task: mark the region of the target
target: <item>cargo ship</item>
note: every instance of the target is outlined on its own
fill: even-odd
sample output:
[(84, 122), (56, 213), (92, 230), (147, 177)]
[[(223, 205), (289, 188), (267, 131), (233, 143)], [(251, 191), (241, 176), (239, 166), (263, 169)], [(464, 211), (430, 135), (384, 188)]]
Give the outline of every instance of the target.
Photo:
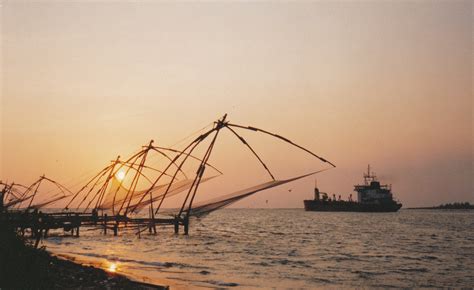
[(376, 175), (370, 171), (370, 164), (368, 167), (367, 173), (364, 173), (364, 184), (354, 186), (354, 191), (357, 192), (357, 201), (353, 201), (351, 193), (347, 201), (341, 199), (340, 194), (337, 200), (334, 193), (332, 199), (328, 197), (328, 194), (324, 192), (320, 192), (316, 184), (314, 191), (314, 200), (304, 200), (304, 206), (306, 211), (336, 211), (359, 212), (397, 212), (402, 206), (402, 204), (394, 200), (391, 190), (391, 185), (382, 185), (377, 179)]

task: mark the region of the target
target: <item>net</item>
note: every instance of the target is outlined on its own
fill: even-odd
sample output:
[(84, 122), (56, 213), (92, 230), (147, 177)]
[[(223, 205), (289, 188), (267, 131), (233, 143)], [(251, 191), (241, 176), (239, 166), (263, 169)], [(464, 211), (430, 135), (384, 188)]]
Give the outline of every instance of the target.
[[(123, 187), (118, 181), (114, 180), (110, 189), (106, 197), (100, 207), (100, 209), (105, 210), (113, 208), (117, 210), (125, 203), (128, 203), (129, 199), (131, 204), (127, 207), (136, 213), (153, 202), (159, 201), (166, 195), (167, 198), (178, 194), (188, 189), (192, 186), (193, 180), (189, 179), (174, 182), (170, 187), (166, 194), (169, 184), (164, 184), (156, 186), (151, 189), (136, 191), (132, 193), (129, 193), (127, 188)], [(201, 179), (201, 182), (206, 182), (218, 176), (218, 175)]]
[(212, 199), (202, 202), (195, 204), (191, 210), (190, 216), (200, 217), (208, 214), (213, 211), (230, 205), (242, 199), (261, 191), (275, 187), (313, 175), (328, 169), (322, 170), (299, 176), (288, 179), (282, 180), (275, 180), (267, 182), (248, 188), (220, 197)]

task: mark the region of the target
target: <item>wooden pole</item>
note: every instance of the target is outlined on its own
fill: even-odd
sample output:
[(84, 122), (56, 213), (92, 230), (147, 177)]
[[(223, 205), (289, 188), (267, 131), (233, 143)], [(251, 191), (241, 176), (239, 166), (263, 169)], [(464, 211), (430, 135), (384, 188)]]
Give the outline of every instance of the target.
[(104, 231), (104, 235), (108, 234), (107, 233), (107, 214), (104, 214), (103, 219)]
[[(225, 122), (227, 115), (226, 113), (217, 123), (215, 129), (216, 129), (216, 133), (213, 138), (207, 150), (200, 166), (197, 172), (193, 185), (195, 185), (193, 193), (191, 197), (186, 215), (185, 222), (186, 220), (185, 227), (185, 235), (189, 234), (186, 229), (189, 225), (189, 217), (193, 201), (197, 192), (201, 180), (205, 169), (205, 165), (208, 161), (219, 133), (221, 128), (225, 127)], [(188, 192), (188, 193), (181, 209), (179, 215), (182, 213), (188, 198), (193, 188), (192, 186)]]
[(334, 164), (327, 160), (319, 156), (307, 149), (299, 145), (284, 137), (279, 135), (265, 130), (250, 126), (244, 126), (235, 124), (227, 123), (226, 126), (230, 126), (239, 128), (253, 131), (257, 132), (261, 132), (272, 136), (280, 139), (312, 155), (317, 158), (323, 162), (327, 163), (334, 167), (336, 167)]
[(75, 218), (75, 222), (77, 227), (76, 228), (76, 237), (79, 237), (79, 230), (81, 223), (79, 215), (76, 212)]
[[(184, 149), (182, 151), (179, 155), (174, 158), (176, 158), (180, 157), (183, 153), (189, 149), (188, 155), (186, 155), (180, 164), (179, 169), (182, 167), (187, 159), (200, 142), (201, 142), (210, 134), (216, 130), (216, 128), (212, 128), (212, 129), (203, 134), (198, 137), (192, 142)], [(175, 179), (178, 172), (178, 170), (176, 170), (174, 175), (165, 192), (156, 210), (155, 211), (155, 215), (157, 214), (165, 198), (168, 193), (171, 186)]]
[(136, 173), (133, 178), (132, 181), (130, 188), (128, 190), (123, 202), (118, 212), (120, 214), (127, 200), (129, 195), (130, 195), (130, 200), (129, 198), (126, 208), (125, 206), (125, 211), (124, 215), (126, 216), (130, 207), (130, 204), (134, 194), (134, 192), (138, 183), (139, 177), (141, 172), (143, 168), (143, 166), (146, 160), (147, 155), (152, 146), (153, 140), (151, 140), (148, 146), (143, 152), (142, 159), (139, 166), (136, 170)]
[(189, 217), (187, 214), (184, 218), (183, 222), (184, 224), (184, 235), (188, 235), (189, 233)]
[(174, 222), (174, 230), (175, 234), (178, 234), (179, 232), (179, 221), (178, 216), (175, 215)]

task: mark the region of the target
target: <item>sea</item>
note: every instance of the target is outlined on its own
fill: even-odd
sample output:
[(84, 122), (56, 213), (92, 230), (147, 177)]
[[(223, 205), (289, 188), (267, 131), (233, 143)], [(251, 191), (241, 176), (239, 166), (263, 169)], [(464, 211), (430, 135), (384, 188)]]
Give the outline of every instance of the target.
[(145, 231), (138, 235), (133, 230), (114, 236), (109, 232), (107, 236), (97, 230), (88, 231), (82, 230), (79, 237), (53, 235), (42, 242), (46, 249), (56, 255), (121, 274), (142, 282), (170, 285), (172, 289), (225, 288), (258, 289), (276, 288), (283, 289), (345, 288), (402, 287), (436, 288), (441, 287), (474, 287), (474, 210), (413, 210), (403, 209), (395, 213), (362, 213), (306, 212), (302, 209), (223, 209), (200, 219), (191, 219), (189, 236), (181, 234), (175, 235), (172, 228), (159, 228), (156, 236)]

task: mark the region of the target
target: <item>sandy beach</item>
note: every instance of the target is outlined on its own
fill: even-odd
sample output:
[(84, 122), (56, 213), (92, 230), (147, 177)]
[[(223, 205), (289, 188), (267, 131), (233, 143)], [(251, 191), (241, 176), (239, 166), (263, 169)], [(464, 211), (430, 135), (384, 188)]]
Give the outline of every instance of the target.
[(53, 289), (76, 288), (113, 289), (124, 289), (128, 288), (141, 289), (169, 289), (169, 287), (144, 283), (131, 280), (119, 274), (106, 271), (95, 267), (78, 264), (68, 260), (49, 254), (44, 248), (36, 249), (29, 245), (27, 241), (19, 237), (4, 224), (0, 224), (0, 267), (0, 288), (42, 288)]

